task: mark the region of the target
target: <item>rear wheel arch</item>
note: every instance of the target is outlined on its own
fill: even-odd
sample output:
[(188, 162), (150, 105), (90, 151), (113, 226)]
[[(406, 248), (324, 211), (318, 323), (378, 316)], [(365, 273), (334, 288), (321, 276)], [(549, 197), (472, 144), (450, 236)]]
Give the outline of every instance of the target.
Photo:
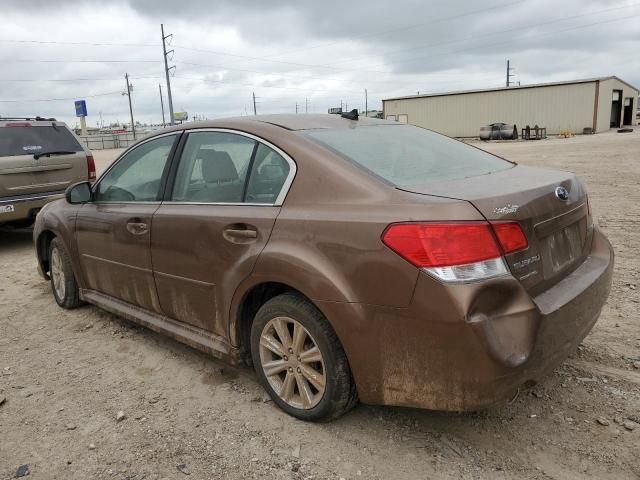
[(247, 364), (251, 365), (251, 355), (250, 336), (252, 324), (259, 309), (267, 302), (273, 298), (286, 293), (290, 293), (295, 294), (309, 303), (325, 317), (338, 337), (338, 341), (342, 342), (338, 336), (332, 321), (319, 305), (311, 299), (311, 297), (299, 289), (285, 283), (274, 281), (265, 281), (252, 286), (243, 294), (237, 306), (232, 312), (230, 330), (232, 344), (240, 348), (240, 353), (241, 357)]
[(243, 295), (235, 312), (232, 316), (232, 322), (230, 330), (232, 337), (232, 343), (239, 346), (242, 359), (249, 365), (251, 362), (251, 354), (250, 339), (251, 327), (256, 314), (260, 307), (273, 298), (284, 293), (291, 292), (305, 296), (296, 289), (286, 284), (278, 282), (264, 282), (253, 286)]

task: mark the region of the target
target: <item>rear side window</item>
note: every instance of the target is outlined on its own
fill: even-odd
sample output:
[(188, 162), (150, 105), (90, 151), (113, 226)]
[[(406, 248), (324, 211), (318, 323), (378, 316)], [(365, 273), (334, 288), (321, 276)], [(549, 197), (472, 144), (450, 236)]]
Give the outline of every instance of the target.
[(56, 151), (66, 151), (79, 152), (83, 149), (70, 131), (65, 126), (58, 126), (12, 126), (0, 127), (0, 157), (8, 156), (29, 155), (36, 153), (42, 153)]
[(239, 203), (243, 200), (245, 181), (256, 144), (255, 140), (239, 135), (223, 132), (198, 132), (189, 134), (179, 165), (171, 200), (204, 203)]
[(312, 139), (356, 163), (392, 184), (402, 187), (426, 184), (439, 181), (461, 179), (509, 169), (513, 164), (481, 150), (428, 130), (409, 125), (377, 125), (343, 129), (309, 130), (302, 133)]
[(171, 199), (178, 202), (215, 203), (252, 203), (271, 204), (275, 203), (290, 173), (290, 165), (283, 157), (271, 148), (251, 138), (233, 133), (212, 131), (190, 133), (187, 139), (177, 172)]
[(289, 164), (282, 156), (272, 149), (261, 143), (256, 152), (255, 158), (252, 167), (246, 193), (246, 202), (253, 203), (275, 203), (280, 192), (289, 174), (290, 168)]

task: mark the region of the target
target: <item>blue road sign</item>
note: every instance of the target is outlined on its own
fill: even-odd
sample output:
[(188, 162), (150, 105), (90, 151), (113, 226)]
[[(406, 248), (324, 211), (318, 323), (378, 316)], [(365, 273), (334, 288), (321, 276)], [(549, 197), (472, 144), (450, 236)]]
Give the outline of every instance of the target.
[(84, 100), (77, 100), (79, 101), (75, 101), (75, 105), (76, 117), (85, 117), (87, 116), (87, 112), (86, 101)]

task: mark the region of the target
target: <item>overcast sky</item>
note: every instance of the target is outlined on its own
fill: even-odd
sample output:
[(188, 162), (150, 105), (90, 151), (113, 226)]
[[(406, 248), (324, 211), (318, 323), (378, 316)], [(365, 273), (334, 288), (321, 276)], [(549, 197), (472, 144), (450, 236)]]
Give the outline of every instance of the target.
[(525, 84), (613, 75), (640, 86), (640, 1), (600, 0), (488, 0), (484, 2), (400, 0), (386, 1), (182, 0), (112, 0), (107, 2), (88, 0), (3, 0), (0, 36), (0, 116), (41, 115), (55, 117), (75, 126), (73, 99), (87, 99), (89, 125), (95, 126), (102, 116), (104, 123), (129, 121), (124, 75), (128, 71), (134, 88), (132, 96), (135, 120), (157, 123), (161, 121), (158, 84), (162, 84), (167, 109), (160, 26), (164, 22), (166, 33), (172, 33), (174, 75), (171, 79), (174, 109), (209, 118), (253, 114), (252, 91), (256, 96), (258, 113), (295, 113), (296, 101), (300, 111), (321, 112), (345, 102), (349, 108), (365, 109), (364, 88), (368, 89), (368, 109), (380, 109), (382, 98), (420, 93), (504, 86), (507, 59), (511, 59), (515, 81)]

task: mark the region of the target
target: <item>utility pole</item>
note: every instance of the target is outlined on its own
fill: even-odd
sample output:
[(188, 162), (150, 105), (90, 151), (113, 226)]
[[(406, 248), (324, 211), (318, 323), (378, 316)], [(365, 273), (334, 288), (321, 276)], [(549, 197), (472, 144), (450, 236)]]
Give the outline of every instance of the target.
[(511, 84), (511, 77), (515, 76), (510, 72), (514, 69), (510, 67), (510, 61), (511, 60), (507, 59), (506, 79), (506, 87), (509, 87)]
[(162, 124), (164, 128), (166, 125), (165, 119), (165, 115), (163, 101), (162, 91), (161, 84), (159, 84), (159, 92), (161, 105), (162, 117)]
[(298, 114), (298, 102), (296, 102), (295, 107), (295, 113)]
[(254, 115), (257, 115), (256, 106), (256, 101), (255, 92), (252, 92), (253, 101), (253, 105)]
[(368, 115), (368, 93), (366, 87), (365, 89), (365, 117), (369, 116)]
[(136, 140), (136, 136), (134, 119), (133, 114), (132, 108), (131, 91), (133, 89), (133, 85), (129, 83), (128, 73), (125, 73), (125, 76), (127, 91), (122, 93), (122, 95), (124, 95), (128, 96), (130, 115), (131, 123), (131, 127), (134, 141)]
[(174, 125), (174, 114), (170, 81), (170, 70), (175, 68), (175, 66), (168, 67), (168, 55), (174, 52), (174, 50), (166, 51), (166, 40), (174, 35), (170, 34), (165, 36), (163, 24), (161, 24), (162, 43), (163, 49), (163, 56), (164, 60), (168, 99), (170, 120), (169, 123), (170, 125)]
[(305, 100), (305, 113), (308, 113), (308, 108), (309, 104), (308, 97), (306, 97)]

